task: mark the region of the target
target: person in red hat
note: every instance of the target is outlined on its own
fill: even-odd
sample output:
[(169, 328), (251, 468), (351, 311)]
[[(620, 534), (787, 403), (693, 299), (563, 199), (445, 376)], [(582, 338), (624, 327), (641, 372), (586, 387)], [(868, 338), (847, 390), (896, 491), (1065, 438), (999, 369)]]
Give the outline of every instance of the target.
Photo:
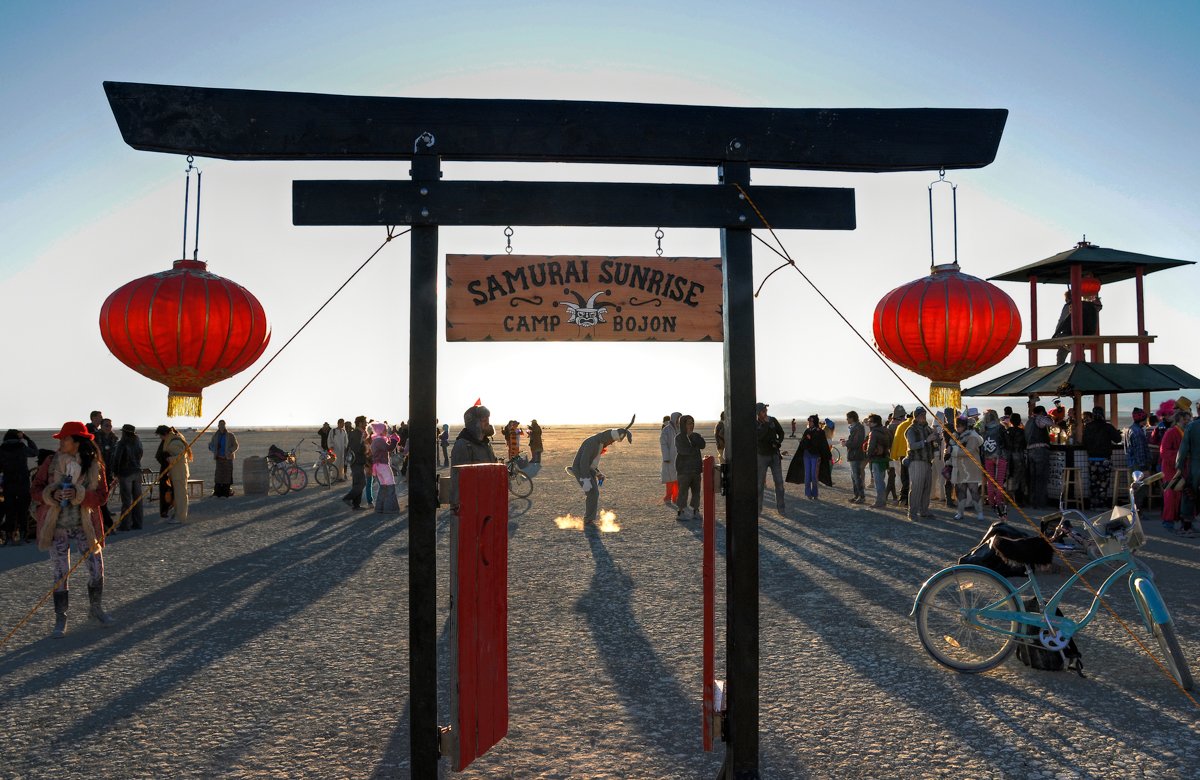
[(103, 559), (104, 527), (100, 508), (108, 501), (108, 479), (103, 460), (92, 434), (82, 422), (65, 422), (56, 438), (59, 442), (59, 451), (40, 466), (32, 488), (32, 497), (39, 503), (37, 535), (39, 549), (50, 551), (56, 587), (53, 594), (56, 619), (54, 636), (65, 634), (69, 592), (68, 574), (71, 568), (71, 546), (73, 542), (79, 555), (91, 554), (87, 559), (89, 578), (89, 614), (104, 624), (113, 620), (103, 609), (104, 564)]

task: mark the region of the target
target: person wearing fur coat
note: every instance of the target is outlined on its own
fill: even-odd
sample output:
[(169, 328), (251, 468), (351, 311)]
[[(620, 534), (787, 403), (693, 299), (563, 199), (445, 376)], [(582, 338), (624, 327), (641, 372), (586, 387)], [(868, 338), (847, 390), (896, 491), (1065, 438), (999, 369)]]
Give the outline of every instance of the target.
[(65, 633), (69, 598), (68, 576), (71, 566), (71, 544), (75, 545), (78, 555), (87, 556), (89, 605), (89, 614), (104, 624), (113, 620), (103, 609), (104, 565), (102, 550), (104, 543), (103, 517), (99, 509), (108, 501), (108, 480), (103, 461), (92, 435), (81, 421), (66, 422), (54, 437), (59, 441), (59, 451), (40, 466), (34, 481), (32, 495), (39, 505), (37, 515), (37, 536), (39, 549), (50, 552), (55, 586), (53, 595), (56, 623), (53, 636), (61, 636)]
[(959, 417), (956, 421), (956, 439), (952, 443), (950, 449), (952, 469), (952, 480), (955, 486), (954, 491), (958, 498), (955, 519), (960, 521), (973, 505), (979, 520), (984, 519), (980, 494), (983, 477), (981, 457), (981, 449), (984, 438), (971, 427), (969, 418)]
[(185, 523), (188, 519), (188, 508), (187, 481), (190, 476), (189, 463), (191, 459), (191, 452), (185, 439), (175, 428), (160, 424), (156, 429), (156, 433), (162, 441), (164, 454), (169, 472), (173, 497), (174, 517), (168, 520), (169, 523)]

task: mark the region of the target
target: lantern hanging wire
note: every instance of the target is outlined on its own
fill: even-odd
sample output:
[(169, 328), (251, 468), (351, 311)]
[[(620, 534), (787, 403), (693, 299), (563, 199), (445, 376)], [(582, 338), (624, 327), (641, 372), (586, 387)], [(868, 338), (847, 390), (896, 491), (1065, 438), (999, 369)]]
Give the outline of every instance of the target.
[(190, 154), (187, 158), (188, 166), (185, 172), (185, 193), (183, 215), (183, 235), (180, 259), (187, 259), (186, 247), (188, 232), (189, 203), (191, 172), (196, 170), (197, 186), (197, 194), (195, 208), (195, 221), (194, 244), (192, 259), (198, 261), (198, 247), (200, 220), (200, 211), (202, 170), (194, 165), (194, 157)]
[(945, 179), (946, 170), (942, 167), (939, 171), (939, 179), (928, 185), (930, 235), (931, 269), (938, 265), (935, 255), (933, 189), (936, 184), (946, 184), (950, 186), (952, 199), (952, 214), (954, 265), (958, 266), (957, 235), (957, 185)]

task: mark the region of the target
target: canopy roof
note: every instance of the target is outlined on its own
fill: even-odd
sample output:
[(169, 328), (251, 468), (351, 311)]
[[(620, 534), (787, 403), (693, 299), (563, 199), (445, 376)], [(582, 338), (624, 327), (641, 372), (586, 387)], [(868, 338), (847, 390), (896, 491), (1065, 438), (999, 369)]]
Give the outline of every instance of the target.
[(1103, 285), (1136, 277), (1136, 269), (1141, 266), (1144, 274), (1195, 263), (1195, 262), (1151, 256), (1115, 249), (1099, 247), (1083, 240), (1072, 249), (1024, 267), (991, 277), (991, 281), (1027, 282), (1031, 276), (1036, 276), (1039, 282), (1048, 283), (1069, 284), (1072, 265), (1081, 264), (1083, 273), (1095, 276)]
[(962, 391), (962, 395), (974, 397), (1040, 395), (1069, 395), (1076, 391), (1085, 394), (1101, 394), (1158, 391), (1200, 388), (1200, 379), (1173, 365), (1165, 364), (1144, 365), (1140, 364), (1074, 362), (1063, 364), (1021, 369)]

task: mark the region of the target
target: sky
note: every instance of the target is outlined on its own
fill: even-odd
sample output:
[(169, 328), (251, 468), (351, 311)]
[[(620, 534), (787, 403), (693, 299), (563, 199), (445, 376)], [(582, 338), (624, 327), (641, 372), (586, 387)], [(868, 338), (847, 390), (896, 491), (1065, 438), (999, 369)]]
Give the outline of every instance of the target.
[[(117, 423), (163, 423), (166, 389), (117, 362), (103, 344), (96, 321), (106, 295), (129, 280), (168, 268), (181, 252), (184, 158), (134, 150), (123, 144), (102, 91), (103, 80), (379, 96), (569, 99), (775, 107), (1005, 107), (1010, 113), (995, 163), (982, 169), (947, 172), (958, 188), (958, 250), (963, 272), (984, 278), (1066, 251), (1084, 236), (1097, 245), (1185, 260), (1200, 260), (1200, 152), (1197, 148), (1200, 5), (1193, 2), (1119, 3), (658, 2), (528, 3), (81, 2), (41, 3), (10, 0), (0, 7), (0, 96), (0, 277), (6, 356), (0, 395), (0, 427), (48, 428), (100, 408)], [(438, 350), (438, 416), (453, 421), (479, 397), (497, 418), (548, 423), (653, 420), (674, 410), (713, 420), (723, 404), (722, 348), (716, 344), (446, 344)], [(384, 239), (383, 228), (291, 226), (291, 180), (407, 178), (408, 164), (198, 161), (204, 174), (200, 260), (257, 295), (272, 322), (272, 345), (254, 368), (205, 390), (205, 412), (215, 414)], [(361, 414), (395, 421), (408, 415), (408, 243), (391, 242), (223, 415), (233, 426), (302, 425)], [(873, 307), (889, 290), (929, 273), (928, 185), (937, 173), (857, 174), (755, 170), (754, 183), (855, 188), (857, 230), (779, 232), (796, 263), (869, 340)], [(848, 407), (911, 405), (911, 396), (796, 273), (772, 276), (756, 302), (757, 392), (778, 416), (838, 415)], [(1194, 266), (1150, 275), (1145, 282), (1152, 359), (1199, 373), (1195, 298), (1200, 272)], [(716, 172), (706, 168), (445, 163), (445, 178), (715, 183)], [(653, 255), (653, 229), (514, 228), (513, 248), (524, 254)], [(495, 254), (505, 249), (500, 228), (442, 228), (441, 252)], [(1105, 286), (1102, 333), (1134, 333), (1133, 281)], [(717, 230), (668, 230), (662, 244), (668, 256), (718, 256)], [(1041, 288), (1039, 322), (1054, 322), (1061, 302), (1060, 288)], [(755, 241), (755, 280), (762, 281), (778, 259)], [(973, 379), (983, 380), (1026, 365), (1020, 346), (1006, 361)], [(1000, 283), (1020, 308), (1028, 332), (1028, 286)], [(939, 263), (950, 250), (949, 220), (938, 218)], [(900, 371), (920, 395), (928, 380)]]

